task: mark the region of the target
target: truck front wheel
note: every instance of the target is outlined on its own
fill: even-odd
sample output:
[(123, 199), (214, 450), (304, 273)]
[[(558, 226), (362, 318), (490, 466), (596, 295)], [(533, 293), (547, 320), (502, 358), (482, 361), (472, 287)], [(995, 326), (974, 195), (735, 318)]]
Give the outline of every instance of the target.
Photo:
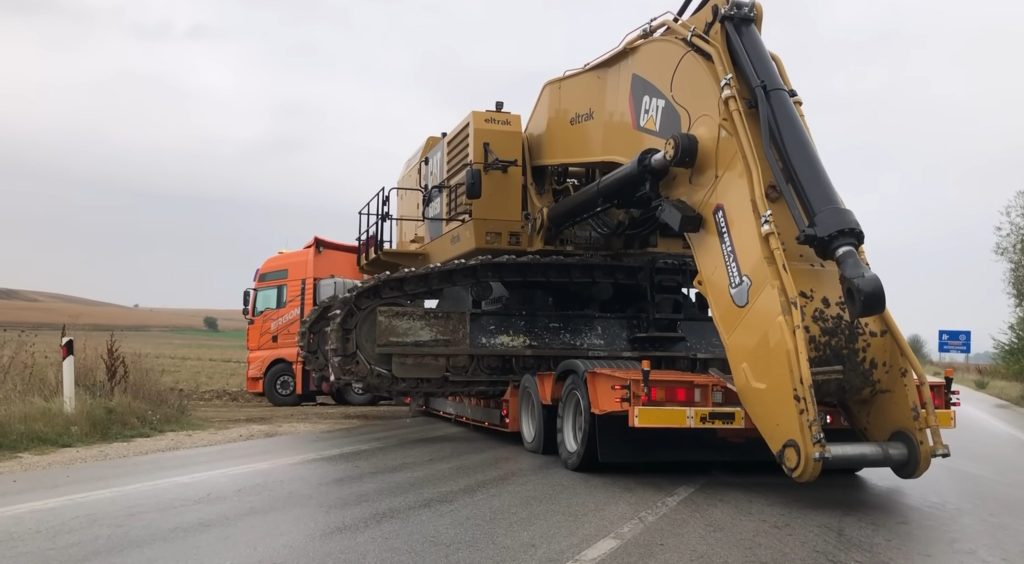
[(283, 363), (273, 366), (267, 373), (264, 380), (264, 393), (271, 404), (275, 406), (296, 406), (300, 404), (302, 399), (297, 392), (297, 382), (292, 367), (288, 364)]
[(574, 471), (584, 471), (594, 468), (598, 462), (597, 453), (597, 441), (594, 417), (592, 413), (586, 384), (582, 377), (574, 373), (568, 378), (563, 387), (556, 423), (556, 436), (559, 455), (565, 467)]

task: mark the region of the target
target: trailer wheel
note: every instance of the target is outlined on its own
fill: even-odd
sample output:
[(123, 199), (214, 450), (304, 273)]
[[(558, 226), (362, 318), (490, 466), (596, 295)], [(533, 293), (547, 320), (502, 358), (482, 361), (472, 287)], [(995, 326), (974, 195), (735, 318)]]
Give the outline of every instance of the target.
[(557, 448), (564, 467), (574, 471), (585, 471), (597, 466), (597, 446), (594, 416), (591, 411), (587, 388), (582, 377), (575, 373), (570, 375), (563, 387), (562, 395), (558, 407), (556, 430)]
[(356, 406), (367, 406), (379, 404), (379, 398), (373, 394), (361, 391), (357, 391), (351, 386), (345, 386), (342, 391), (341, 394), (346, 403)]
[(339, 405), (343, 405), (349, 402), (347, 402), (341, 389), (336, 387), (332, 387), (331, 391), (330, 396), (335, 403)]
[(282, 362), (267, 371), (264, 381), (264, 393), (271, 404), (275, 406), (298, 406), (303, 400), (297, 392), (297, 382), (291, 365)]
[(555, 429), (556, 425), (554, 409), (549, 406), (544, 406), (540, 399), (539, 389), (534, 375), (528, 374), (521, 379), (519, 387), (519, 410), (520, 432), (524, 448), (528, 451), (543, 454), (550, 454), (556, 450)]

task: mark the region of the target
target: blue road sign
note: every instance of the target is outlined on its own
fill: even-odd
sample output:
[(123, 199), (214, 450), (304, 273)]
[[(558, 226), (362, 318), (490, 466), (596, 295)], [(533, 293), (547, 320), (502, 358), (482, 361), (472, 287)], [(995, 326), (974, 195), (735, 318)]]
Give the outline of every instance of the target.
[(938, 333), (938, 353), (948, 353), (971, 354), (971, 331), (957, 330), (940, 330)]

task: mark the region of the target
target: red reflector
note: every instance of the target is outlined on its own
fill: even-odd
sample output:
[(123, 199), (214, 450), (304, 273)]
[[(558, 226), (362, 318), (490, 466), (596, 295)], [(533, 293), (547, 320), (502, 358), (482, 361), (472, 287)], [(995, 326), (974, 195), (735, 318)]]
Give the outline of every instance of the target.
[(660, 386), (662, 387), (651, 386), (648, 393), (642, 396), (643, 402), (656, 402), (685, 403), (691, 401), (692, 394), (690, 388), (677, 386)]
[(509, 415), (509, 411), (508, 409), (503, 407), (500, 412), (502, 416), (502, 417), (506, 417)]
[(958, 407), (960, 406), (960, 402), (958, 401), (954, 401), (956, 402), (951, 402), (951, 407)]

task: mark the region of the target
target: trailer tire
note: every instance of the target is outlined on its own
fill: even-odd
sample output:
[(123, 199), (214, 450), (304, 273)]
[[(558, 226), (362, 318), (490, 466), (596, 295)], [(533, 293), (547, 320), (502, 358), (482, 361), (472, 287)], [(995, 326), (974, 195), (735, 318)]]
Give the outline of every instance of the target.
[(358, 406), (368, 406), (375, 405), (381, 401), (379, 397), (373, 394), (364, 392), (358, 392), (350, 386), (345, 386), (342, 390), (341, 394), (345, 402), (351, 405)]
[(302, 401), (302, 397), (297, 392), (297, 383), (292, 366), (286, 363), (274, 365), (266, 374), (264, 380), (264, 393), (270, 403), (275, 406), (284, 407), (298, 406)]
[(559, 455), (565, 467), (573, 471), (586, 471), (594, 468), (598, 463), (596, 428), (594, 416), (591, 410), (586, 383), (580, 375), (573, 373), (568, 378), (563, 386), (561, 400), (558, 406), (558, 413), (556, 421), (556, 438)]
[(522, 377), (519, 387), (519, 411), (520, 433), (524, 447), (527, 451), (542, 454), (551, 454), (557, 450), (555, 435), (555, 412), (551, 406), (544, 406), (540, 399), (539, 388), (534, 375), (528, 374)]

